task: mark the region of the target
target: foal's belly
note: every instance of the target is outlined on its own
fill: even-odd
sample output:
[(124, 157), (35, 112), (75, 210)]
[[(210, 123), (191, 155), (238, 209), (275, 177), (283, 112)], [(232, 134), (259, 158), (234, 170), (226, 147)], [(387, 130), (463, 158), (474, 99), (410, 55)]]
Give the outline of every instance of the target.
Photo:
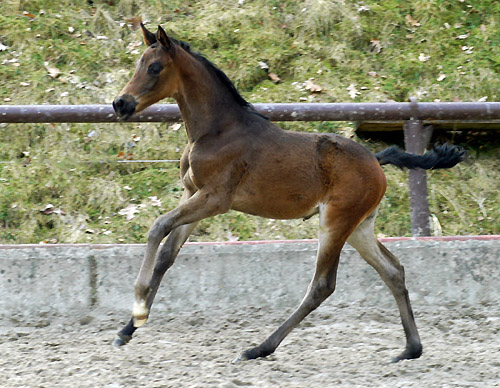
[(251, 214), (267, 218), (282, 219), (307, 218), (315, 214), (319, 199), (318, 191), (313, 187), (300, 184), (293, 185), (292, 182), (283, 181), (289, 184), (275, 182), (265, 186), (253, 185), (244, 185), (238, 189), (233, 202), (232, 209)]

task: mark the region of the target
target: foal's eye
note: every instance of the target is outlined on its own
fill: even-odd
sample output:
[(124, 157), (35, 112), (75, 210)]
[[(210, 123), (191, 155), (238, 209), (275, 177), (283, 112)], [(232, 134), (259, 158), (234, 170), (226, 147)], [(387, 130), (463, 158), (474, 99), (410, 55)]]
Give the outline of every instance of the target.
[(162, 69), (163, 68), (161, 64), (157, 62), (153, 63), (148, 67), (147, 73), (151, 75), (155, 76), (159, 75)]

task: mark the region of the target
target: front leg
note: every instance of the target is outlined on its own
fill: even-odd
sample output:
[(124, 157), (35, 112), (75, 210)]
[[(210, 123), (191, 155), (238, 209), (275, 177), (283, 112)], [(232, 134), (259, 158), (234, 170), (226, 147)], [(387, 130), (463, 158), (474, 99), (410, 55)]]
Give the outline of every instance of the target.
[(135, 283), (135, 299), (132, 313), (135, 327), (139, 327), (146, 323), (149, 313), (149, 305), (148, 300), (153, 289), (152, 284), (154, 270), (156, 263), (156, 254), (160, 243), (172, 230), (183, 225), (195, 223), (209, 217), (227, 212), (231, 207), (236, 190), (244, 174), (241, 170), (237, 173), (232, 169), (213, 177), (214, 185), (206, 186), (184, 201), (176, 208), (164, 215), (158, 217), (149, 232), (145, 256)]

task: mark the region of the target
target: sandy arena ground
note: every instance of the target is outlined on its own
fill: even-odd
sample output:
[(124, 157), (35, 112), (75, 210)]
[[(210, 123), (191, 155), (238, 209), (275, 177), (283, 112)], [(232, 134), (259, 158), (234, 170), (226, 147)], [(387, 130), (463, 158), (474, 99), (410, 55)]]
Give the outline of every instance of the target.
[(134, 339), (126, 346), (117, 349), (111, 345), (117, 331), (126, 321), (126, 314), (94, 312), (90, 315), (78, 317), (45, 317), (29, 322), (12, 319), (11, 325), (0, 327), (0, 387), (20, 387), (93, 387), (288, 387), (479, 387), (483, 388), (500, 386), (500, 309), (496, 306), (415, 306), (417, 322), (424, 345), (424, 354), (420, 359), (391, 364), (389, 360), (404, 348), (403, 332), (395, 308), (387, 310), (358, 304), (323, 308), (314, 313), (286, 338), (275, 354), (267, 358), (233, 365), (231, 361), (243, 350), (258, 343), (281, 323), (289, 312), (254, 309), (247, 311), (208, 311), (172, 316), (162, 312), (153, 313), (147, 325), (136, 332)]

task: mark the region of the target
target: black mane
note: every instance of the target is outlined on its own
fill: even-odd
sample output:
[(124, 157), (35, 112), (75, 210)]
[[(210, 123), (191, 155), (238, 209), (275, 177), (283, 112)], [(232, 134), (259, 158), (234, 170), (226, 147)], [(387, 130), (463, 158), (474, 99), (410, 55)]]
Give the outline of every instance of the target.
[(179, 46), (200, 62), (215, 75), (215, 76), (230, 93), (234, 99), (236, 103), (249, 111), (249, 112), (254, 113), (266, 119), (268, 119), (267, 117), (257, 112), (251, 103), (250, 103), (243, 98), (236, 88), (233, 83), (224, 72), (217, 67), (203, 55), (200, 53), (191, 51), (189, 43), (183, 41), (179, 41), (172, 38), (170, 38), (173, 42)]

